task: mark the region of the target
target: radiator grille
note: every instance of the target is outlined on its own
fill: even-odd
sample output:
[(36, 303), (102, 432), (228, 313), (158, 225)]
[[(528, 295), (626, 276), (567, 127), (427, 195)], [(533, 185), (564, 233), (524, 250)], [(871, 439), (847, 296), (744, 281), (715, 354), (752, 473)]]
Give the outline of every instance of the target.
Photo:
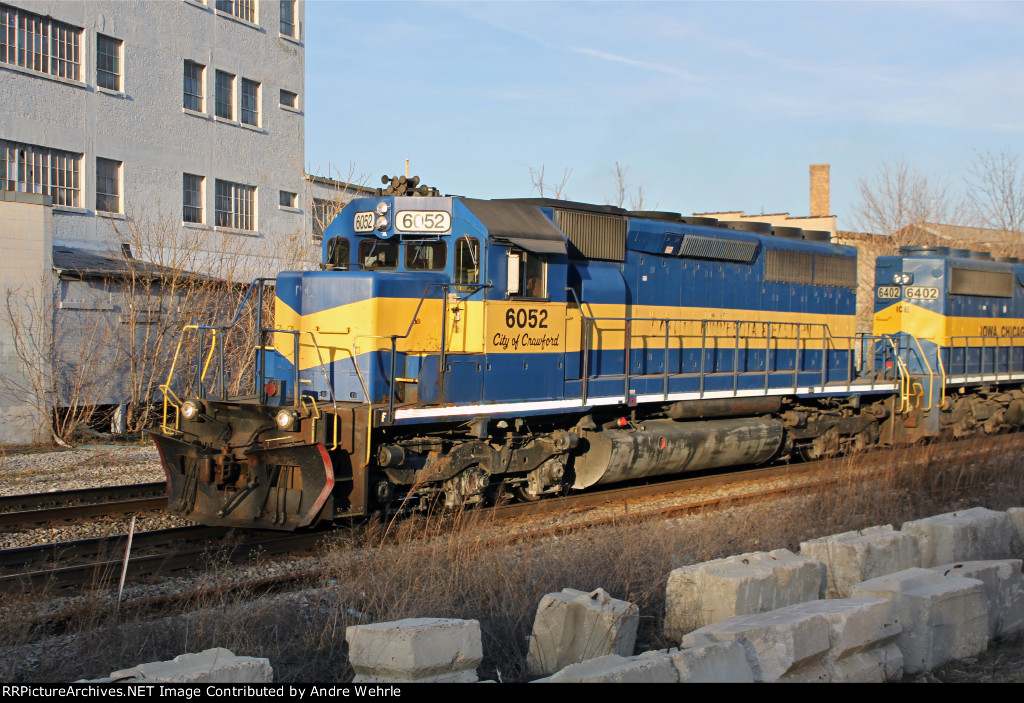
[(857, 263), (855, 258), (823, 254), (814, 255), (804, 252), (768, 249), (765, 258), (765, 281), (801, 284), (811, 284), (819, 286), (849, 288), (854, 290), (857, 286)]
[(623, 217), (585, 212), (554, 209), (555, 223), (566, 236), (569, 242), (569, 254), (574, 258), (596, 259), (621, 262), (625, 260), (626, 240), (628, 221)]
[(750, 263), (755, 257), (758, 245), (756, 242), (740, 241), (696, 235), (685, 235), (683, 241), (680, 254), (687, 257), (731, 261), (746, 263)]
[(814, 285), (853, 288), (857, 288), (857, 262), (855, 258), (826, 255), (814, 255)]
[(1009, 272), (980, 271), (953, 267), (951, 271), (950, 286), (950, 293), (957, 295), (966, 295), (1013, 298), (1013, 274)]
[(765, 280), (770, 281), (787, 283), (808, 284), (812, 283), (812, 272), (813, 258), (810, 253), (784, 250), (768, 249), (765, 253)]

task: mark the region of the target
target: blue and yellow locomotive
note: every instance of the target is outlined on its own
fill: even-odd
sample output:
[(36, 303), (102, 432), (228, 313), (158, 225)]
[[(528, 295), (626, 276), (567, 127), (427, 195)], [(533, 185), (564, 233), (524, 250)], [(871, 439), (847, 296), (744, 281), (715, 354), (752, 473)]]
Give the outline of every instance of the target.
[[(924, 284), (921, 251), (880, 261), (878, 337), (855, 336), (856, 249), (831, 244), (828, 233), (543, 199), (489, 200), (417, 194), (411, 189), (350, 201), (324, 233), (323, 268), (277, 275), (274, 327), (260, 327), (255, 395), (231, 398), (204, 378), (188, 390), (167, 382), (164, 423), (154, 435), (167, 473), (171, 504), (178, 513), (206, 523), (291, 529), (369, 512), (475, 504), (514, 496), (524, 501), (592, 486), (703, 469), (826, 456), (845, 450), (940, 433), (945, 417), (964, 412), (947, 389), (959, 372), (963, 386), (1024, 377), (995, 367), (1008, 357), (1024, 367), (1024, 357), (978, 344), (972, 328), (953, 326), (930, 352), (929, 300), (918, 300), (903, 275)], [(1024, 419), (1020, 400), (990, 416), (999, 427)], [(917, 326), (905, 328), (904, 299), (911, 300)], [(1014, 278), (1007, 287), (1019, 300), (1021, 279)], [(955, 338), (971, 337), (961, 350)]]

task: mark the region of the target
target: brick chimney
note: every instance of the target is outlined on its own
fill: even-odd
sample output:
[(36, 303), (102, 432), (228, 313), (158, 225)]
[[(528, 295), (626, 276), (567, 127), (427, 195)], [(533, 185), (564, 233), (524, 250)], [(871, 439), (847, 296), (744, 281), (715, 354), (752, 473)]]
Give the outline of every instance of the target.
[(810, 164), (810, 216), (830, 216), (830, 199), (829, 164)]

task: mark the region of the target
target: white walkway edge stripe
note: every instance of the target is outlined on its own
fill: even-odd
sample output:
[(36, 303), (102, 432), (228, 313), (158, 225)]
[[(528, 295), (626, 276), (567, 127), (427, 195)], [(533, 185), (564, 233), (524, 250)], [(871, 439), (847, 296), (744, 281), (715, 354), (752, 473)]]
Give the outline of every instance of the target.
[[(399, 409), (395, 411), (395, 420), (448, 417), (551, 410), (561, 410), (584, 407), (582, 399), (577, 399), (465, 405), (435, 408)], [(845, 386), (772, 388), (766, 392), (762, 389), (738, 390), (735, 394), (732, 390), (699, 392), (670, 393), (667, 398), (662, 394), (638, 395), (635, 400), (639, 403), (742, 397), (770, 396), (794, 394), (824, 393), (881, 392), (896, 391), (896, 383), (879, 383), (874, 385), (868, 384), (858, 384)], [(621, 396), (588, 398), (587, 406), (597, 406), (626, 404), (627, 400)]]

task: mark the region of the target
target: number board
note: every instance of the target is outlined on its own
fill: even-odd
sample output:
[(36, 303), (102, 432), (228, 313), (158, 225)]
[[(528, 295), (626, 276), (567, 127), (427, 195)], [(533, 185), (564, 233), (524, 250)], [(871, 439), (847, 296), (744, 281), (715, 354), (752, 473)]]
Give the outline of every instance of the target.
[(372, 232), (375, 227), (375, 223), (376, 213), (372, 211), (366, 212), (357, 212), (354, 216), (354, 231), (358, 233)]
[(877, 290), (877, 295), (879, 299), (899, 299), (902, 295), (902, 291), (900, 286), (880, 286)]
[(489, 304), (487, 312), (487, 353), (564, 353), (565, 319), (565, 305), (546, 303), (533, 304), (524, 302), (515, 304), (503, 303)]
[(939, 299), (939, 289), (934, 287), (907, 286), (904, 291), (905, 295), (908, 300), (922, 300), (927, 301)]
[(395, 217), (395, 227), (398, 232), (447, 233), (451, 228), (451, 215), (443, 211), (398, 211)]

